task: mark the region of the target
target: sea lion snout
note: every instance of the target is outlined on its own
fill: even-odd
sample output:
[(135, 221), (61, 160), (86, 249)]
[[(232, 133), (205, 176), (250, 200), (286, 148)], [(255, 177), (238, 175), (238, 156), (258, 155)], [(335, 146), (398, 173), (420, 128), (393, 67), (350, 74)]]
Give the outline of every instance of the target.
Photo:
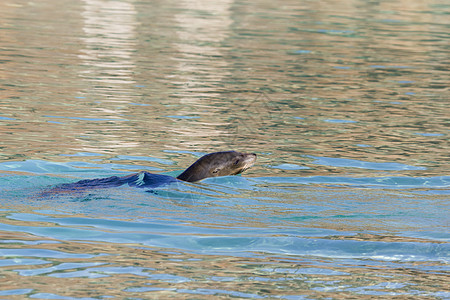
[(258, 156), (254, 153), (244, 153), (242, 154), (243, 158), (243, 165), (242, 170), (238, 173), (240, 173), (252, 167), (256, 161), (257, 157)]
[(227, 154), (226, 158), (223, 162), (219, 173), (217, 176), (235, 175), (239, 174), (252, 167), (256, 161), (257, 155), (254, 153), (242, 153), (234, 151), (230, 151), (221, 153)]

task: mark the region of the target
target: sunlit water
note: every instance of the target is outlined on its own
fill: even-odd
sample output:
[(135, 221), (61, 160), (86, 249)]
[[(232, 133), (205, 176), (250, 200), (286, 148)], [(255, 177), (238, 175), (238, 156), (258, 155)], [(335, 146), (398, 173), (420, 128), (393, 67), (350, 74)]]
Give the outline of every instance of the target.
[[(0, 2), (0, 299), (197, 299), (226, 298), (310, 299), (449, 299), (449, 206), (448, 55), (450, 7), (446, 1), (254, 1), (248, 2), (230, 1), (20, 1), (5, 0)], [(124, 186), (81, 193), (44, 194), (49, 187), (78, 180), (128, 174), (142, 170), (175, 176), (203, 154), (230, 149), (258, 153), (256, 165), (241, 176), (210, 178), (197, 183), (174, 183), (146, 190)]]

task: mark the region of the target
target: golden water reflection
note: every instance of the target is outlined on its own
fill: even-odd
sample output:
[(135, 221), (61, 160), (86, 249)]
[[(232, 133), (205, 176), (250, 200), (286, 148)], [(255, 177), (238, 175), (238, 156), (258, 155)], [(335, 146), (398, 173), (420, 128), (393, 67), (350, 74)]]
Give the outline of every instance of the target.
[[(54, 8), (50, 0), (33, 4), (7, 1), (0, 4), (5, 26), (1, 47), (2, 67), (0, 71), (2, 93), (0, 121), (3, 147), (0, 159), (35, 158), (57, 159), (60, 154), (87, 151), (107, 154), (111, 157), (122, 154), (153, 156), (165, 155), (162, 150), (190, 150), (207, 152), (228, 149), (270, 153), (266, 158), (271, 164), (304, 162), (302, 155), (348, 158), (379, 162), (395, 162), (425, 167), (426, 171), (409, 174), (429, 176), (442, 174), (446, 169), (448, 143), (446, 121), (449, 111), (446, 97), (448, 74), (444, 65), (446, 43), (441, 34), (449, 20), (432, 8), (443, 4), (439, 1), (403, 4), (362, 2), (327, 3), (286, 1), (281, 5), (263, 0), (253, 3), (182, 1), (173, 6), (166, 3), (120, 2), (103, 0), (65, 1)], [(323, 170), (318, 167), (315, 174), (344, 171), (340, 169)], [(268, 175), (258, 166), (250, 171), (257, 175)], [(283, 170), (278, 175), (298, 175), (297, 171)]]
[[(30, 235), (5, 232), (0, 232), (3, 249), (29, 249), (34, 251), (40, 248), (60, 253), (61, 258), (50, 257), (35, 265), (21, 260), (34, 257), (18, 256), (5, 257), (14, 259), (14, 263), (1, 267), (2, 279), (2, 290), (16, 290), (29, 289), (28, 295), (47, 293), (63, 297), (102, 297), (106, 296), (124, 298), (134, 297), (191, 299), (195, 295), (195, 299), (210, 299), (211, 296), (252, 298), (257, 297), (286, 297), (293, 296), (328, 297), (337, 293), (342, 297), (355, 297), (356, 291), (358, 299), (373, 299), (374, 295), (394, 294), (401, 297), (420, 292), (417, 296), (430, 296), (445, 289), (447, 278), (446, 273), (425, 271), (424, 269), (444, 267), (439, 263), (395, 263), (396, 268), (385, 266), (376, 261), (368, 260), (362, 264), (350, 259), (341, 259), (306, 257), (279, 257), (267, 255), (248, 257), (232, 257), (209, 255), (200, 255), (167, 249), (149, 248), (138, 245), (123, 245), (108, 243), (89, 243), (52, 240), (37, 238)], [(34, 273), (39, 274), (39, 280), (34, 276), (26, 276)], [(84, 258), (76, 257), (83, 252)]]
[(136, 31), (137, 23), (136, 16), (137, 12), (133, 2), (125, 2), (102, 0), (84, 0), (83, 11), (81, 14), (84, 22), (82, 29), (84, 34), (81, 38), (84, 47), (80, 50), (81, 54), (78, 57), (82, 60), (82, 64), (90, 67), (80, 72), (80, 77), (90, 80), (97, 81), (98, 83), (113, 89), (122, 85), (131, 90), (134, 84), (133, 76), (135, 65), (132, 54), (136, 51)]
[[(256, 190), (237, 191), (239, 198), (251, 200), (233, 209), (249, 214), (246, 218), (231, 216), (204, 221), (206, 208), (200, 206), (186, 212), (186, 204), (167, 197), (151, 198), (154, 209), (165, 222), (178, 218), (200, 228), (215, 228), (228, 225), (262, 228), (272, 222), (298, 228), (300, 217), (303, 228), (359, 232), (351, 237), (345, 234), (316, 238), (330, 240), (441, 244), (440, 242), (396, 236), (400, 233), (417, 230), (418, 218), (434, 232), (447, 230), (445, 220), (433, 217), (436, 211), (445, 211), (448, 196), (444, 187), (427, 191), (426, 180), (448, 174), (448, 118), (450, 111), (448, 100), (448, 18), (446, 1), (296, 1), (204, 1), (2, 0), (0, 6), (0, 162), (35, 160), (47, 162), (82, 161), (109, 164), (119, 155), (141, 156), (165, 159), (175, 164), (166, 166), (130, 159), (127, 163), (152, 165), (168, 171), (179, 170), (193, 162), (196, 156), (180, 151), (209, 152), (233, 149), (258, 153), (257, 165), (245, 173), (245, 177), (291, 177), (297, 179), (321, 175), (331, 178), (425, 178), (422, 189), (396, 191), (340, 186), (304, 185), (286, 182), (256, 183)], [(137, 244), (53, 240), (24, 233), (0, 230), (1, 250), (12, 250), (1, 260), (14, 263), (0, 267), (2, 291), (27, 288), (37, 292), (69, 297), (98, 297), (102, 296), (164, 298), (256, 297), (309, 296), (313, 298), (341, 297), (364, 299), (386, 296), (402, 298), (439, 296), (445, 289), (448, 275), (440, 262), (390, 262), (365, 259), (347, 260), (328, 257), (290, 256), (277, 257), (266, 253), (256, 253), (250, 258), (189, 253), (180, 250), (152, 248)], [(316, 164), (313, 157), (354, 159), (364, 163), (377, 162), (401, 163), (416, 169), (381, 170)], [(55, 202), (45, 208), (40, 200), (19, 199), (10, 209), (33, 213), (35, 208), (50, 209), (75, 202)], [(125, 191), (130, 203), (114, 202), (118, 214), (133, 214), (133, 208), (150, 218), (153, 213), (137, 204), (131, 192)], [(27, 263), (22, 252), (37, 253), (37, 249), (60, 251), (61, 257), (40, 257), (44, 264)], [(46, 178), (17, 172), (21, 179), (8, 185), (38, 186)], [(1, 225), (34, 226), (57, 230), (53, 223), (23, 222), (3, 217)], [(226, 201), (234, 195), (214, 190), (213, 185), (198, 184), (200, 190), (218, 192), (213, 201)], [(98, 153), (104, 156), (60, 156), (79, 152)], [(349, 210), (361, 213), (361, 217), (339, 218), (334, 216), (347, 215)], [(81, 210), (98, 210), (90, 201)], [(229, 203), (221, 202), (217, 209), (230, 209)], [(46, 268), (45, 272), (32, 276), (27, 273)], [(11, 299), (21, 299), (23, 295), (11, 295)], [(384, 211), (389, 218), (377, 218)], [(270, 212), (274, 219), (263, 219)]]

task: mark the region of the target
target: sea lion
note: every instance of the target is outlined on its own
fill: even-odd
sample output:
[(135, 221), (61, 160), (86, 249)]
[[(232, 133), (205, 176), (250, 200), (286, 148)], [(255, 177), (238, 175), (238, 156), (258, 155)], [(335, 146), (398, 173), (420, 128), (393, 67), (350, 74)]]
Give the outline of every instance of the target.
[(51, 192), (78, 191), (89, 189), (95, 189), (117, 187), (126, 184), (132, 187), (145, 188), (151, 188), (177, 181), (179, 180), (189, 182), (195, 182), (210, 177), (233, 175), (239, 174), (253, 166), (256, 160), (256, 154), (252, 153), (242, 153), (234, 151), (226, 151), (207, 154), (200, 158), (176, 178), (166, 175), (154, 174), (144, 171), (138, 173), (120, 177), (115, 176), (97, 179), (89, 179), (71, 183), (61, 184), (53, 188)]

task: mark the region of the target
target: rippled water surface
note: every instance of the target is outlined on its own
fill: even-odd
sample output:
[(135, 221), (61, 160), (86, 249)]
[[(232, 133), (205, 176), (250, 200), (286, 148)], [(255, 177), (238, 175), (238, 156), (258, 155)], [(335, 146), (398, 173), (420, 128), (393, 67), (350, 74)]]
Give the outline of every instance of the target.
[[(0, 5), (0, 299), (198, 299), (227, 298), (306, 299), (449, 299), (449, 115), (449, 1), (424, 1), (209, 1), (3, 0)], [(241, 176), (210, 178), (197, 183), (176, 182), (147, 190), (125, 186), (74, 193), (44, 193), (53, 186), (83, 179), (123, 175), (141, 170), (175, 176), (203, 154), (230, 149), (258, 153), (256, 165)]]

